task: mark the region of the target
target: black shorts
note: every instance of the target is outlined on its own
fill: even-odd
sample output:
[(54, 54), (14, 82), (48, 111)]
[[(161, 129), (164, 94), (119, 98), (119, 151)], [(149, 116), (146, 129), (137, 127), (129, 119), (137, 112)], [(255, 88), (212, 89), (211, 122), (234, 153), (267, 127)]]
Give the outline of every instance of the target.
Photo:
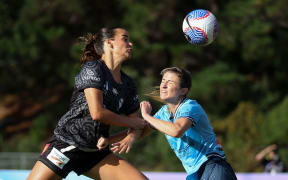
[(68, 144), (57, 139), (53, 136), (50, 141), (46, 145), (39, 159), (38, 160), (45, 164), (48, 167), (58, 175), (64, 178), (72, 171), (76, 172), (79, 175), (89, 171), (93, 167), (108, 155), (111, 153), (108, 147), (102, 150), (91, 152), (83, 151), (76, 147)]

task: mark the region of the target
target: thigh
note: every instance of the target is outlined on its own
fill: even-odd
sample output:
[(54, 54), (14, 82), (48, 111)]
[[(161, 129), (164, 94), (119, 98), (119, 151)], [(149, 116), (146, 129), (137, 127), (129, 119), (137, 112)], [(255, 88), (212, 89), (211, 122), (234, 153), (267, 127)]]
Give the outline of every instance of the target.
[(39, 161), (38, 160), (32, 169), (27, 179), (28, 180), (40, 180), (38, 179), (45, 180), (59, 180), (62, 178), (56, 174), (49, 168), (46, 165)]
[(83, 174), (93, 179), (110, 180), (123, 180), (121, 179), (130, 180), (128, 179), (135, 180), (147, 180), (148, 178), (142, 173), (130, 164), (125, 160), (119, 157), (112, 153), (107, 156), (100, 162), (87, 172)]
[(224, 160), (220, 158), (215, 158), (217, 159), (214, 159), (210, 162), (207, 163), (204, 169), (203, 173), (201, 177), (198, 178), (201, 180), (203, 179), (208, 180), (235, 180), (237, 179), (235, 173), (230, 165)]

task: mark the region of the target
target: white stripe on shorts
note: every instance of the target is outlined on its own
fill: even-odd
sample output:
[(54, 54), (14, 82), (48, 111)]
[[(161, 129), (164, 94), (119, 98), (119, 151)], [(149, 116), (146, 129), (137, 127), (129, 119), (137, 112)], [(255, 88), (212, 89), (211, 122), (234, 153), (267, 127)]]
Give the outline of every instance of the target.
[(59, 151), (63, 153), (71, 150), (77, 148), (75, 146), (71, 145), (65, 148), (63, 148)]

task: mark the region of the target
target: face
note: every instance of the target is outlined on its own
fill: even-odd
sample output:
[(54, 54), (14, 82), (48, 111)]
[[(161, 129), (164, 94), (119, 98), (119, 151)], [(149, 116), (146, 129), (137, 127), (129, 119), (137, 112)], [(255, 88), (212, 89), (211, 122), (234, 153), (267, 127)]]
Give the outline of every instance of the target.
[(175, 73), (167, 71), (163, 76), (162, 79), (160, 86), (160, 98), (166, 102), (169, 103), (177, 104), (179, 100), (183, 97), (184, 93), (184, 88), (180, 88), (180, 79)]
[(116, 28), (116, 32), (115, 34), (113, 42), (112, 40), (113, 46), (113, 52), (114, 56), (124, 60), (131, 57), (132, 48), (132, 44), (129, 40), (129, 35), (127, 31), (123, 29), (118, 28), (117, 30)]
[(275, 155), (275, 153), (276, 152), (272, 151), (271, 152), (270, 151), (268, 155), (269, 159), (274, 159)]

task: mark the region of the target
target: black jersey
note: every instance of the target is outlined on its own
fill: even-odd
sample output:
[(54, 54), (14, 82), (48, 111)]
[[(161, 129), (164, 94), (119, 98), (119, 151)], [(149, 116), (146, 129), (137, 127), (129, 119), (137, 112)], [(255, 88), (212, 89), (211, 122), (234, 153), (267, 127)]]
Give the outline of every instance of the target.
[(121, 83), (116, 83), (110, 71), (106, 65), (102, 60), (95, 60), (84, 63), (78, 75), (76, 75), (75, 80), (74, 90), (72, 95), (71, 102), (68, 112), (62, 116), (58, 123), (54, 132), (57, 138), (69, 144), (85, 149), (97, 149), (96, 145), (97, 145), (98, 138), (102, 136), (107, 137), (109, 136), (109, 125), (92, 120), (84, 93), (84, 88), (96, 88), (103, 91), (103, 104), (104, 108), (108, 109), (115, 113), (128, 115), (133, 113), (139, 109), (139, 103), (136, 86), (133, 80), (121, 70)]

